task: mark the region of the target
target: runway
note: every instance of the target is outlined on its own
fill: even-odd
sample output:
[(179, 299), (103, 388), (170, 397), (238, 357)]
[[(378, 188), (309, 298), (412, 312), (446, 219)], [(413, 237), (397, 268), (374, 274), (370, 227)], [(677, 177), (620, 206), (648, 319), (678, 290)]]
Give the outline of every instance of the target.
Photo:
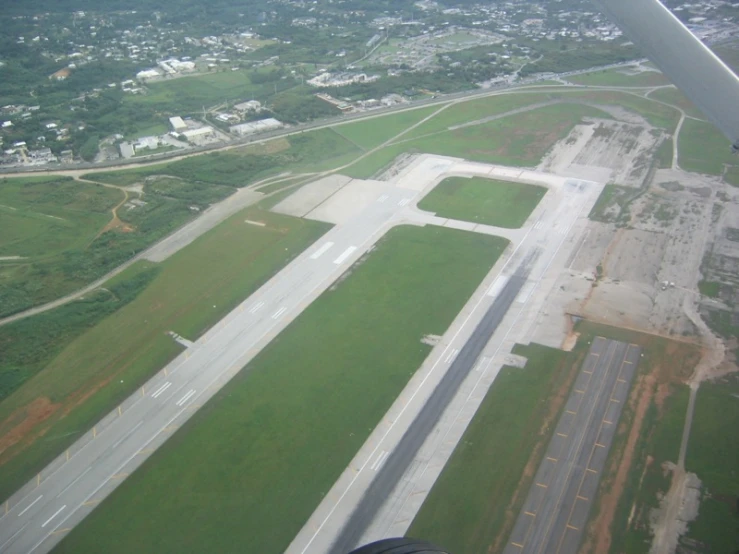
[(388, 197), (382, 202), (370, 202), (361, 213), (347, 223), (335, 227), (183, 352), (130, 398), (100, 422), (31, 482), (3, 504), (0, 514), (0, 552), (11, 554), (48, 552), (59, 540), (137, 467), (179, 426), (246, 364), (283, 328), (328, 287), (384, 234), (393, 218), (419, 192), (389, 186), (376, 194)]
[(577, 551), (616, 429), (641, 353), (638, 346), (597, 337), (593, 342), (589, 354), (580, 371), (564, 409), (503, 553), (505, 554), (570, 554)]

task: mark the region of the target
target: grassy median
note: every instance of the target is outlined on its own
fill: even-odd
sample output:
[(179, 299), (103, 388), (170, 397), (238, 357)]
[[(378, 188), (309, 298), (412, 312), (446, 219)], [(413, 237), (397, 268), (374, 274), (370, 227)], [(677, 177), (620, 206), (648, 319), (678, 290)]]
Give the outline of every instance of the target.
[(442, 334), (506, 247), (506, 240), (443, 228), (396, 227), (338, 283), (313, 303), (239, 374), (183, 426), (177, 433), (58, 546), (58, 552), (236, 552), (246, 548), (249, 552), (282, 553), (431, 350), (420, 341), (426, 334)]

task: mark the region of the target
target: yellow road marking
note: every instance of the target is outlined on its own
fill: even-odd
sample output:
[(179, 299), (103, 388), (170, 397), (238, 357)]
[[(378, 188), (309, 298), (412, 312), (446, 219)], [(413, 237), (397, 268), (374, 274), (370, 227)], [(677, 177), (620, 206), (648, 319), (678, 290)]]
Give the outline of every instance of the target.
[(120, 479), (125, 478), (129, 476), (129, 473), (123, 472), (124, 473), (119, 473), (112, 476), (111, 479)]
[(587, 467), (586, 472), (588, 472), (596, 474), (598, 473), (594, 470), (589, 468), (588, 468)]
[(599, 443), (595, 443), (595, 446), (601, 448), (605, 448), (605, 445)]
[(604, 419), (603, 422), (604, 423), (609, 424), (609, 425), (614, 423), (612, 422)]
[(98, 501), (100, 500), (88, 500), (81, 505), (86, 506), (93, 506), (100, 502)]
[(577, 495), (576, 498), (580, 500), (586, 501), (590, 500), (589, 499), (580, 495)]
[(616, 399), (612, 398), (610, 400), (611, 402), (620, 403), (620, 401)]
[(118, 415), (121, 416), (122, 414), (122, 409), (120, 405), (118, 407)]
[(512, 545), (518, 548), (523, 548), (523, 545), (518, 543), (512, 542), (511, 543)]
[(577, 389), (573, 391), (576, 393), (584, 394), (586, 392), (583, 390), (579, 390)]
[(65, 528), (57, 530), (53, 532), (52, 531), (52, 535), (56, 535), (60, 534), (65, 533), (71, 530), (71, 528)]

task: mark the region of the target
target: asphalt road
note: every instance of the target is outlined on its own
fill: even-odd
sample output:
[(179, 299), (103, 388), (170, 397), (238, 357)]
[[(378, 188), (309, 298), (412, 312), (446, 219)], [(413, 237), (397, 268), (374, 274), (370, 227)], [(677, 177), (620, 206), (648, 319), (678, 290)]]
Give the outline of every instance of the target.
[(577, 552), (582, 535), (617, 426), (641, 353), (639, 346), (597, 337), (593, 342), (588, 356), (581, 369), (533, 482), (503, 554), (569, 554)]
[(523, 261), (515, 272), (507, 282), (449, 368), (415, 419), (407, 429), (398, 445), (388, 458), (368, 488), (330, 550), (330, 554), (344, 554), (356, 547), (358, 542), (380, 509), (409, 467), (426, 438), (436, 425), (462, 383), (474, 366), (484, 348), (496, 330), (526, 282), (533, 262), (533, 255)]
[(238, 371), (283, 328), (338, 277), (384, 233), (390, 220), (419, 192), (390, 186), (378, 187), (376, 193), (382, 200), (369, 203), (363, 212), (349, 222), (335, 227), (186, 350), (148, 383), (64, 453), (35, 479), (5, 503), (0, 520), (0, 552), (11, 554), (47, 552), (103, 498), (168, 437), (170, 431), (180, 425)]

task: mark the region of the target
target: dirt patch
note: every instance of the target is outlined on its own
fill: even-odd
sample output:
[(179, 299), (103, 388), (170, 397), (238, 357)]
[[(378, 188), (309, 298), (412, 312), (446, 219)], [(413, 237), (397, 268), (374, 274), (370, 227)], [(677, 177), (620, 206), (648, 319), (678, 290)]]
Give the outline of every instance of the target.
[(134, 228), (120, 220), (117, 213), (119, 208), (127, 202), (129, 198), (129, 194), (127, 190), (122, 190), (124, 194), (124, 199), (117, 205), (111, 209), (112, 216), (112, 220), (99, 232), (95, 238), (96, 239), (105, 233), (112, 230), (118, 230), (125, 233), (132, 232)]
[[(0, 424), (0, 429), (11, 428), (0, 437), (0, 466), (4, 463), (11, 457), (6, 454), (7, 450), (24, 440), (35, 437), (32, 433), (36, 427), (51, 417), (54, 413), (58, 411), (62, 404), (53, 404), (48, 397), (41, 397), (36, 399), (29, 404), (19, 409), (14, 412)], [(34, 434), (38, 435), (37, 430)]]

